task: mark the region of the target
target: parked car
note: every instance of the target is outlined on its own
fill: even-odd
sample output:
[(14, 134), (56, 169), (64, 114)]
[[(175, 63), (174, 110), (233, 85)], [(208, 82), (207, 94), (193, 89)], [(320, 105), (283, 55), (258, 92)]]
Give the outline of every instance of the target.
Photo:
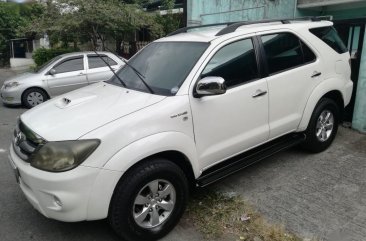
[[(114, 70), (121, 68), (124, 64), (123, 60), (111, 53), (107, 52), (98, 52), (99, 56), (94, 52), (78, 52), (76, 53), (70, 53), (58, 56), (54, 58), (35, 71), (16, 76), (4, 82), (0, 92), (3, 103), (9, 105), (18, 105), (23, 104), (26, 108), (31, 108), (55, 96), (101, 81), (108, 80), (113, 74), (104, 61), (111, 65)], [(103, 61), (100, 57), (104, 59)]]
[(167, 234), (176, 224), (184, 211), (190, 187), (205, 186), (277, 152), (298, 144), (312, 152), (320, 152), (329, 147), (336, 135), (344, 107), (350, 102), (353, 84), (350, 78), (349, 53), (329, 21), (308, 21), (286, 21), (255, 24), (237, 23), (223, 28), (188, 32), (184, 29), (150, 44), (130, 59), (128, 63), (109, 80), (59, 96), (21, 115), (10, 150), (10, 161), (21, 189), (34, 207), (48, 218), (69, 222), (108, 218), (113, 229), (125, 240), (155, 240)]

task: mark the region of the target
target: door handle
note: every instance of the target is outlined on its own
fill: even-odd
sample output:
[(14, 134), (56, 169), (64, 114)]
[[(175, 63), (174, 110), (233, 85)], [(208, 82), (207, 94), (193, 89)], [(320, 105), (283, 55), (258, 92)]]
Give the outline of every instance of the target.
[(256, 98), (267, 94), (267, 91), (264, 91), (259, 89), (251, 96), (254, 98)]
[(314, 71), (312, 76), (310, 77), (314, 78), (319, 76), (323, 73), (315, 71)]
[(83, 76), (85, 74), (81, 72), (77, 75), (79, 76)]

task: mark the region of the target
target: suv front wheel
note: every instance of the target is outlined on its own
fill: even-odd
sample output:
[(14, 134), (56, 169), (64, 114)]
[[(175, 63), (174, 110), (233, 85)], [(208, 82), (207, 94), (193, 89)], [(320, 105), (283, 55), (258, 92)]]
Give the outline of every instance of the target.
[(126, 240), (155, 240), (162, 237), (170, 231), (177, 223), (184, 212), (188, 196), (188, 186), (186, 177), (182, 170), (175, 164), (168, 160), (167, 159), (151, 159), (139, 164), (126, 173), (117, 186), (110, 205), (109, 216), (110, 224), (117, 234)]
[(338, 106), (336, 102), (331, 99), (327, 98), (322, 98), (316, 106), (311, 118), (307, 129), (305, 132), (306, 136), (306, 140), (302, 145), (303, 148), (314, 153), (321, 152), (325, 150), (330, 146), (334, 139), (336, 135), (338, 128), (340, 111)]

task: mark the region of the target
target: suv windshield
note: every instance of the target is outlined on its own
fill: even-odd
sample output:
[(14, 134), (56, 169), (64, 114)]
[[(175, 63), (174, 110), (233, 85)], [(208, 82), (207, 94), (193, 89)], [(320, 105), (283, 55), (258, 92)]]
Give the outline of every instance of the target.
[[(155, 94), (170, 96), (175, 95), (181, 85), (199, 58), (207, 48), (209, 44), (207, 43), (195, 42), (155, 42), (150, 44), (128, 61), (128, 65), (126, 65), (116, 73), (126, 85), (127, 88), (147, 92), (149, 91), (140, 78), (143, 77), (147, 85), (152, 89)], [(115, 75), (109, 80), (105, 82), (121, 86), (121, 83)], [(131, 66), (137, 70), (142, 76), (139, 77), (137, 73), (131, 68)]]

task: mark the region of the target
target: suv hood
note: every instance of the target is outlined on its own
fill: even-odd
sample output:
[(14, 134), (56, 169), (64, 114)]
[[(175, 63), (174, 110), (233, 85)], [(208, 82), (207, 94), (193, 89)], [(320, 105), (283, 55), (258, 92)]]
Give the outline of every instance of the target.
[(117, 119), (152, 105), (162, 100), (167, 97), (127, 89), (102, 82), (101, 82), (63, 95), (42, 104), (26, 112), (21, 117), (21, 121), (36, 133), (48, 141), (71, 140), (77, 139), (89, 132)]

